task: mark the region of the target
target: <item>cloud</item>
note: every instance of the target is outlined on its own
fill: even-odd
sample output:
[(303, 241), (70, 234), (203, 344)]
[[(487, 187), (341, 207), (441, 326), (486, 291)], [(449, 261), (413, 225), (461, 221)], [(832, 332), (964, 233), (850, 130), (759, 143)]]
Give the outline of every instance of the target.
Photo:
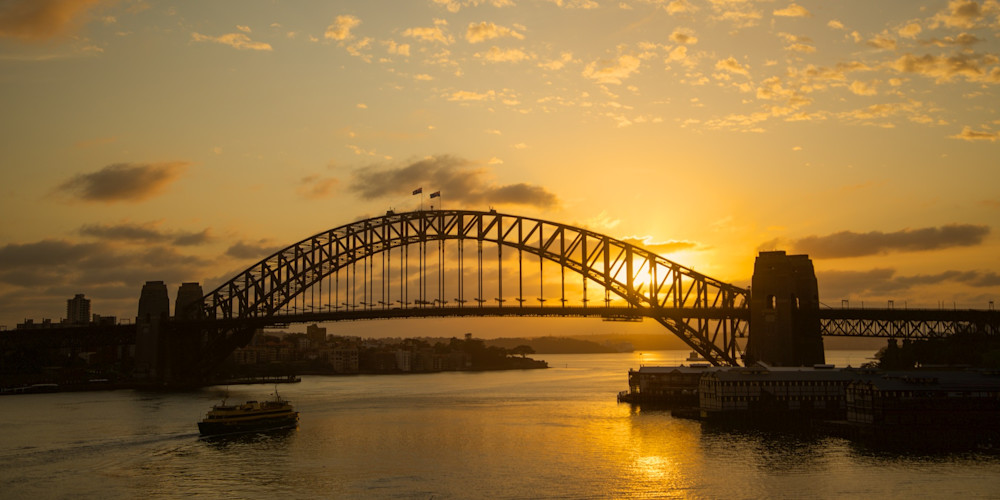
[(226, 250), (225, 255), (235, 258), (242, 259), (248, 259), (261, 260), (286, 247), (283, 246), (267, 245), (265, 241), (261, 241), (255, 244), (241, 241), (232, 245)]
[(782, 9), (775, 10), (771, 13), (775, 16), (784, 17), (811, 17), (812, 15), (807, 9), (797, 4), (793, 3)]
[(897, 30), (897, 34), (905, 38), (915, 39), (918, 34), (922, 32), (922, 29), (919, 23), (914, 22), (910, 22)]
[(979, 245), (990, 232), (990, 226), (963, 224), (953, 224), (936, 228), (906, 229), (891, 233), (876, 231), (865, 233), (858, 233), (850, 231), (844, 231), (825, 236), (811, 236), (797, 240), (791, 245), (796, 252), (805, 253), (815, 258), (833, 258), (856, 257), (883, 254), (891, 252), (923, 251), (947, 248)]
[(96, 172), (78, 175), (58, 186), (57, 191), (65, 193), (85, 201), (112, 203), (120, 201), (139, 202), (158, 195), (182, 174), (191, 163), (185, 162), (166, 162), (162, 163), (122, 163), (109, 165)]
[(674, 42), (680, 44), (694, 44), (698, 42), (698, 38), (694, 34), (687, 30), (675, 29), (670, 36), (669, 39)]
[[(1000, 67), (996, 66), (998, 59), (995, 55), (987, 54), (961, 53), (948, 56), (944, 55), (939, 56), (928, 54), (921, 56), (915, 56), (911, 54), (905, 54), (895, 61), (888, 64), (890, 68), (902, 73), (914, 73), (935, 78), (939, 83), (951, 81), (955, 76), (961, 76), (970, 81), (1000, 83)], [(986, 67), (991, 65), (994, 66), (987, 72)]]
[(492, 89), (484, 93), (479, 93), (471, 91), (458, 91), (454, 92), (447, 97), (447, 100), (452, 101), (493, 101), (496, 97), (496, 93)]
[(612, 60), (602, 59), (598, 61), (592, 62), (586, 66), (582, 74), (584, 77), (592, 79), (603, 84), (621, 84), (623, 79), (630, 77), (633, 73), (637, 72), (641, 64), (640, 58), (626, 54)]
[(846, 29), (843, 23), (838, 20), (833, 19), (835, 20), (830, 20), (827, 24), (827, 26), (833, 29), (843, 30)]
[(897, 45), (897, 41), (886, 33), (882, 33), (865, 42), (867, 46), (885, 50), (895, 50)]
[(393, 54), (405, 56), (410, 56), (410, 44), (398, 44), (394, 41), (390, 40), (382, 43), (387, 46), (388, 53)]
[(804, 53), (812, 53), (816, 51), (815, 47), (811, 45), (812, 39), (805, 36), (799, 36), (786, 33), (781, 33), (777, 34), (790, 45), (785, 46), (785, 50), (789, 50)]
[(841, 270), (817, 271), (817, 280), (819, 284), (821, 297), (843, 298), (876, 294), (899, 294), (918, 286), (933, 286), (951, 282), (978, 288), (1000, 286), (1000, 275), (992, 271), (965, 271), (949, 270), (934, 274), (927, 274), (904, 276), (897, 276), (895, 268), (877, 268), (865, 271), (845, 271)]
[(73, 288), (77, 290), (114, 289), (117, 294), (126, 293), (131, 299), (132, 308), (142, 282), (152, 279), (162, 279), (172, 282), (195, 281), (209, 262), (199, 257), (179, 253), (174, 248), (157, 245), (144, 245), (122, 249), (107, 242), (80, 243), (64, 240), (44, 240), (39, 242), (20, 244), (10, 244), (0, 247), (0, 283), (34, 289), (33, 295), (38, 293), (45, 294), (47, 290)]
[(470, 43), (479, 43), (488, 40), (508, 37), (523, 40), (524, 35), (509, 28), (497, 25), (491, 22), (483, 22), (477, 23), (470, 23), (467, 29), (466, 36), (466, 40)]
[(427, 42), (437, 42), (446, 45), (452, 44), (454, 40), (450, 35), (446, 35), (441, 27), (447, 25), (447, 21), (442, 19), (436, 19), (433, 27), (421, 27), (409, 28), (402, 32), (402, 36), (414, 38), (420, 41)]
[(475, 6), (486, 4), (497, 8), (513, 6), (516, 4), (511, 0), (431, 0), (436, 4), (444, 6), (449, 12), (455, 13), (459, 12), (462, 7)]
[(346, 40), (352, 37), (350, 30), (361, 24), (361, 20), (352, 15), (338, 15), (332, 24), (328, 26), (324, 34), (324, 38), (340, 41)]
[(959, 139), (971, 142), (978, 141), (985, 141), (994, 142), (1000, 139), (1000, 133), (987, 131), (976, 131), (966, 125), (960, 133), (949, 137), (952, 138)]
[(714, 13), (713, 20), (731, 22), (737, 29), (753, 27), (759, 22), (762, 17), (762, 13), (755, 9), (756, 4), (752, 2), (745, 2), (741, 1), (729, 2), (724, 0), (720, 1), (716, 0), (711, 2)]
[(409, 196), (413, 189), (422, 187), (426, 190), (441, 191), (442, 197), (450, 203), (469, 205), (518, 204), (546, 208), (554, 207), (559, 202), (555, 195), (543, 187), (524, 183), (499, 185), (490, 179), (489, 170), (471, 161), (446, 155), (422, 159), (403, 166), (387, 166), (375, 165), (362, 168), (354, 172), (349, 190), (366, 200), (392, 197)]
[(300, 195), (308, 199), (316, 200), (329, 198), (333, 196), (339, 183), (339, 179), (328, 177), (324, 177), (317, 175), (311, 175), (301, 179), (298, 186), (297, 191)]
[(955, 46), (968, 47), (972, 45), (984, 41), (974, 35), (963, 32), (954, 37), (948, 36), (941, 38), (933, 38), (920, 41), (921, 45), (933, 45), (939, 47), (946, 47)]
[(851, 84), (848, 89), (853, 93), (857, 95), (868, 96), (877, 95), (877, 91), (874, 86), (874, 85), (855, 80)]
[(44, 240), (35, 243), (19, 244), (13, 243), (0, 247), (0, 271), (8, 271), (26, 267), (40, 267), (64, 265), (72, 265), (85, 260), (90, 256), (97, 255), (101, 250), (108, 249), (106, 245), (98, 243), (74, 243), (64, 240)]
[(562, 52), (559, 59), (552, 60), (548, 62), (543, 63), (539, 63), (538, 66), (545, 69), (554, 70), (558, 70), (563, 68), (567, 64), (571, 62), (573, 57), (571, 52)]
[(94, 237), (109, 241), (117, 241), (151, 243), (169, 243), (182, 246), (191, 246), (205, 243), (211, 239), (208, 229), (197, 232), (165, 232), (160, 230), (156, 222), (141, 224), (126, 222), (111, 225), (105, 224), (94, 224), (82, 226), (79, 230), (80, 235)]
[(983, 18), (984, 13), (978, 2), (974, 0), (950, 0), (947, 9), (939, 12), (931, 19), (930, 27), (933, 29), (943, 26), (950, 28), (972, 29), (978, 25), (978, 21)]
[(589, 10), (598, 8), (599, 4), (593, 0), (547, 0), (550, 2), (561, 8), (576, 8)]
[(491, 62), (520, 62), (531, 58), (532, 57), (519, 49), (508, 49), (504, 50), (494, 46), (489, 50), (482, 53), (475, 53), (474, 56)]
[(652, 241), (652, 236), (630, 236), (621, 238), (623, 242), (640, 247), (660, 255), (664, 255), (684, 250), (691, 250), (697, 248), (697, 243), (688, 241), (678, 240), (671, 240), (664, 242), (658, 242)]
[(98, 5), (112, 3), (106, 0), (0, 0), (0, 38), (15, 38), (30, 41), (40, 41), (70, 34), (88, 21), (88, 12)]
[(749, 72), (747, 68), (743, 66), (733, 57), (730, 57), (726, 59), (717, 61), (715, 67), (717, 70), (724, 71), (731, 73), (740, 74), (749, 77)]
[(272, 48), (270, 44), (262, 42), (254, 42), (245, 33), (232, 33), (226, 34), (216, 37), (205, 35), (196, 32), (192, 34), (192, 39), (197, 42), (212, 42), (230, 46), (237, 49), (242, 50), (271, 51)]
[(694, 12), (698, 9), (686, 0), (672, 0), (663, 8), (671, 15)]

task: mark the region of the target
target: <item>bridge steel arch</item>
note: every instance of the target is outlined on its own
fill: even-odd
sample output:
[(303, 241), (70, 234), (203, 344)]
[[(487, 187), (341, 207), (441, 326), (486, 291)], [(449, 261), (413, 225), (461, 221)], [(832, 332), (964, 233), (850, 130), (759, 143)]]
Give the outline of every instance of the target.
[[(422, 291), (414, 302), (423, 315), (433, 315), (433, 309), (454, 313), (456, 307), (473, 310), (460, 313), (473, 316), (478, 307), (487, 315), (495, 315), (497, 311), (524, 307), (523, 289), (519, 286), (517, 304), (505, 306), (502, 272), (504, 247), (518, 251), (529, 254), (559, 265), (564, 276), (559, 306), (531, 308), (534, 315), (549, 309), (553, 315), (566, 315), (565, 271), (570, 270), (582, 277), (584, 309), (588, 280), (605, 290), (606, 304), (612, 294), (622, 299), (632, 308), (643, 308), (641, 316), (652, 317), (714, 365), (738, 365), (739, 349), (736, 339), (747, 334), (749, 290), (713, 279), (642, 248), (590, 230), (544, 220), (489, 211), (433, 210), (400, 213), (388, 212), (383, 216), (357, 221), (310, 236), (261, 260), (205, 295), (202, 302), (205, 318), (223, 324), (256, 323), (265, 318), (280, 318), (290, 305), (327, 277), (380, 254), (408, 251), (409, 246), (457, 240), (460, 260), (464, 241), (476, 242), (480, 262), (478, 294), (473, 301), (459, 299), (456, 306), (444, 306), (445, 301), (431, 301)], [(482, 243), (497, 244), (498, 287), (497, 307), (484, 307), (482, 268)], [(367, 317), (400, 317), (399, 310), (410, 305), (399, 299), (400, 307), (368, 300), (361, 303), (371, 312)], [(464, 273), (459, 272), (457, 286), (460, 297), (464, 295)], [(234, 337), (235, 328), (221, 335)], [(537, 297), (542, 307), (547, 298)], [(443, 287), (439, 279), (439, 299)]]

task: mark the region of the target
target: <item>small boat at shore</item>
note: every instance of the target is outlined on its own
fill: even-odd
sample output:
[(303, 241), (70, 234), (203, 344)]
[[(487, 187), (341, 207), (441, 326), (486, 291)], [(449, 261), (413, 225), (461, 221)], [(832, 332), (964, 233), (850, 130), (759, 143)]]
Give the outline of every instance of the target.
[(228, 405), (224, 399), (220, 405), (214, 405), (203, 420), (198, 423), (198, 428), (202, 436), (212, 436), (283, 429), (289, 429), (297, 427), (299, 415), (294, 409), (290, 401), (283, 399), (276, 394), (275, 399), (267, 401), (248, 401), (242, 404)]

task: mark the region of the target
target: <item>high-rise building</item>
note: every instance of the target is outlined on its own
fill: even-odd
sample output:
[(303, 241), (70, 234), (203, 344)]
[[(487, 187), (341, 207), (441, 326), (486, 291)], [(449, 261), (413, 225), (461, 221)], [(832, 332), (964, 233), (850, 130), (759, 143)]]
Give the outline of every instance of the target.
[(83, 294), (76, 294), (74, 298), (67, 300), (67, 322), (71, 324), (88, 324), (90, 321), (90, 300), (85, 298)]

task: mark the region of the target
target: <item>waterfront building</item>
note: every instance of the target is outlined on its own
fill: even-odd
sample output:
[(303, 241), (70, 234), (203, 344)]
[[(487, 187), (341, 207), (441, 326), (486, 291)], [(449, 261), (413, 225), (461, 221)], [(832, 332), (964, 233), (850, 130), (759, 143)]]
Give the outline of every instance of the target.
[(341, 347), (339, 348), (334, 348), (331, 352), (332, 357), (331, 362), (333, 369), (336, 373), (359, 373), (359, 350), (355, 347)]
[(854, 381), (847, 386), (845, 397), (848, 422), (878, 427), (887, 426), (894, 427), (903, 426), (932, 427), (936, 429), (959, 428), (970, 429), (997, 428), (1000, 423), (1000, 377), (976, 372), (964, 371), (915, 371), (890, 373), (881, 377)]
[(84, 294), (76, 294), (73, 299), (67, 299), (67, 312), (66, 319), (67, 323), (77, 325), (84, 325), (89, 323), (91, 318), (91, 307), (90, 300), (85, 298)]
[(699, 383), (699, 406), (701, 417), (707, 419), (727, 419), (736, 418), (765, 419), (810, 418), (843, 419), (846, 412), (845, 395), (846, 387), (851, 381), (859, 379), (864, 380), (874, 376), (874, 372), (864, 372), (852, 369), (836, 369), (831, 365), (818, 365), (814, 367), (773, 367), (763, 363), (757, 363), (751, 366), (722, 369), (703, 374)]
[(632, 403), (659, 404), (675, 406), (697, 406), (699, 382), (704, 374), (721, 369), (707, 364), (693, 364), (689, 366), (643, 366), (636, 370), (628, 370), (629, 390), (621, 392), (618, 397), (619, 401)]

